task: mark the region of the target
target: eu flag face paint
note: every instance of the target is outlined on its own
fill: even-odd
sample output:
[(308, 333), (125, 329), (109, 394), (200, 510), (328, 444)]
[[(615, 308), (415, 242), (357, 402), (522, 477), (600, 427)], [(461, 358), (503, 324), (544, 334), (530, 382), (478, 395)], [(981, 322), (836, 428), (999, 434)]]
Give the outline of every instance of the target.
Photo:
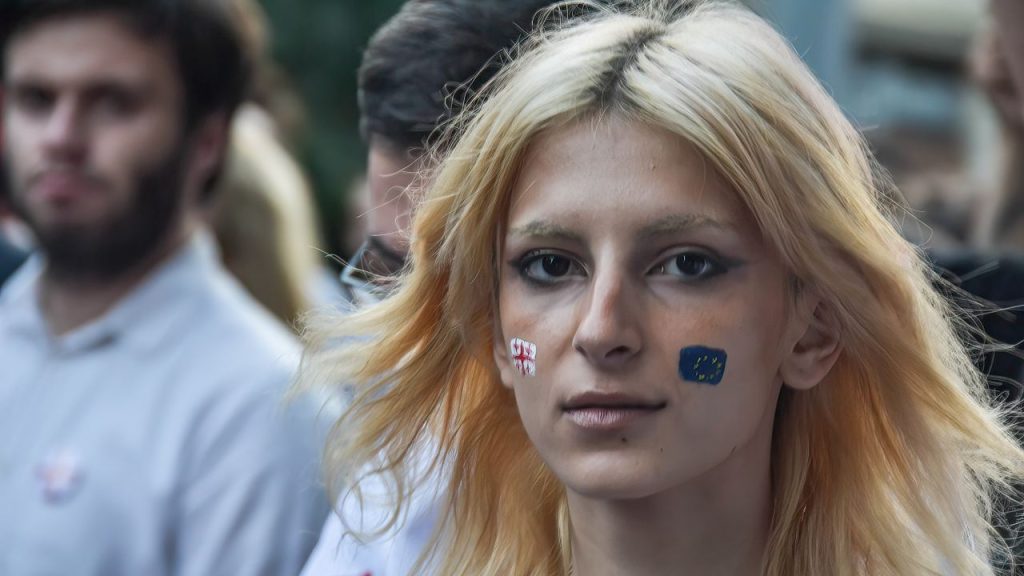
[(727, 353), (723, 350), (700, 346), (690, 346), (680, 350), (679, 369), (680, 378), (686, 381), (702, 384), (717, 385), (723, 378), (726, 365)]

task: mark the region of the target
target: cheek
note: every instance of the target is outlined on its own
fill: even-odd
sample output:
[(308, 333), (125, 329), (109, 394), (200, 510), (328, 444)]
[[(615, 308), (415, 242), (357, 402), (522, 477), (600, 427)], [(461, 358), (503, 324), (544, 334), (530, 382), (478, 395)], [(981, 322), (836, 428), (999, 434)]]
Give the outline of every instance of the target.
[(697, 375), (714, 374), (721, 380), (714, 387), (742, 385), (747, 381), (770, 379), (776, 375), (781, 358), (778, 352), (780, 340), (783, 336), (781, 327), (773, 315), (764, 313), (764, 309), (752, 308), (736, 305), (723, 314), (718, 314), (694, 325), (691, 332), (692, 338), (680, 342), (679, 356), (697, 360), (686, 368), (698, 368), (694, 371)]
[[(685, 317), (661, 344), (664, 371), (671, 371), (673, 382), (683, 413), (677, 421), (686, 437), (698, 438), (716, 453), (746, 442), (772, 411), (780, 387), (779, 368), (781, 359), (779, 343), (782, 337), (781, 310), (774, 307), (772, 297), (751, 299), (745, 298), (728, 299), (719, 305)], [(725, 353), (724, 366), (717, 384), (685, 379), (680, 373), (680, 357), (703, 348)], [(715, 372), (704, 365), (696, 374), (709, 374)], [(713, 353), (702, 353), (700, 359), (707, 357), (714, 361)]]
[(97, 139), (91, 168), (106, 184), (109, 205), (113, 208), (128, 208), (135, 201), (134, 196), (138, 194), (145, 194), (150, 191), (138, 189), (145, 178), (154, 176), (155, 172), (165, 169), (169, 161), (179, 152), (175, 147), (179, 145), (172, 132), (158, 131), (158, 124), (149, 123), (153, 128), (149, 134), (164, 134), (163, 138), (146, 137), (146, 131), (137, 126), (127, 127), (115, 130), (111, 129), (102, 139)]
[(160, 139), (140, 140), (137, 130), (112, 130), (96, 140), (93, 150), (92, 167), (107, 180), (119, 188), (123, 188), (149, 169), (157, 164), (157, 160), (166, 154), (167, 147)]
[(41, 164), (42, 152), (33, 135), (39, 132), (28, 130), (23, 121), (13, 118), (8, 122), (4, 122), (0, 139), (0, 156), (6, 165), (7, 175), (16, 182), (21, 182), (27, 179), (29, 171)]
[(572, 307), (563, 308), (543, 306), (539, 308), (540, 299), (528, 297), (520, 286), (503, 285), (499, 294), (499, 313), (502, 342), (504, 348), (506, 365), (502, 368), (505, 381), (513, 390), (524, 427), (535, 444), (543, 451), (551, 422), (551, 412), (557, 404), (555, 385), (559, 366), (566, 350), (571, 350), (572, 333), (570, 320), (566, 312)]
[[(762, 378), (775, 376), (781, 359), (785, 327), (785, 294), (783, 280), (776, 274), (758, 270), (756, 274), (750, 272), (743, 282), (736, 282), (721, 290), (704, 294), (700, 297), (674, 302), (672, 308), (657, 311), (652, 317), (658, 324), (657, 331), (661, 347), (674, 359), (678, 382), (709, 387), (727, 386), (739, 375), (746, 381), (750, 373), (762, 373)], [(685, 381), (684, 376), (695, 376), (694, 381)], [(681, 366), (682, 358), (690, 361)], [(711, 383), (720, 377), (718, 384)]]
[(500, 324), (506, 350), (510, 350), (509, 346), (512, 339), (519, 338), (536, 345), (536, 360), (539, 377), (546, 375), (545, 368), (551, 369), (555, 360), (571, 348), (574, 331), (573, 317), (575, 306), (572, 300), (564, 295), (551, 294), (539, 295), (531, 291), (520, 283), (503, 279), (499, 294)]

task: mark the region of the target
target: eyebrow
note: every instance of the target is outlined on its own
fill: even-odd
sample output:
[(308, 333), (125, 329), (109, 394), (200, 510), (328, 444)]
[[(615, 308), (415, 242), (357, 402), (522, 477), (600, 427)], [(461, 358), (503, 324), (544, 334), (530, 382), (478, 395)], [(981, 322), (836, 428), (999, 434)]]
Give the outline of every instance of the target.
[[(705, 215), (697, 214), (673, 214), (658, 219), (642, 228), (639, 233), (640, 238), (646, 239), (703, 228), (712, 228), (718, 230), (731, 230), (735, 227), (726, 222), (719, 221)], [(572, 229), (544, 220), (536, 220), (519, 227), (512, 228), (508, 234), (512, 236), (553, 239), (569, 241), (583, 241), (582, 235)]]
[[(124, 75), (111, 74), (106, 76), (92, 77), (85, 81), (75, 83), (74, 87), (81, 91), (108, 90), (112, 89), (129, 91), (142, 94), (153, 91), (152, 85), (143, 78), (131, 77)], [(32, 71), (28, 72), (16, 73), (9, 72), (0, 80), (0, 84), (9, 89), (27, 87), (35, 89), (49, 89), (60, 85), (60, 81)]]
[(535, 220), (525, 225), (511, 229), (508, 235), (513, 236), (539, 238), (554, 239), (570, 241), (582, 241), (582, 235), (566, 227), (543, 220)]
[(720, 221), (705, 215), (688, 213), (689, 214), (672, 214), (660, 218), (642, 228), (639, 235), (644, 239), (703, 228), (710, 228), (723, 231), (734, 230), (734, 226), (728, 222)]

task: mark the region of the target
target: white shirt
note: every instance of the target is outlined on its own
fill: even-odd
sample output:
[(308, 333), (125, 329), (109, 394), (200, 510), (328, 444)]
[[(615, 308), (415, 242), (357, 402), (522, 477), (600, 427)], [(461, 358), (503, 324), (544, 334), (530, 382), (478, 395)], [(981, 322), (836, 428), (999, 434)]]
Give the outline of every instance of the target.
[[(349, 530), (361, 533), (376, 532), (389, 515), (390, 495), (387, 485), (375, 477), (367, 479), (361, 487), (364, 498), (362, 502), (342, 495), (334, 512), (329, 515), (322, 529), (319, 541), (300, 576), (405, 576), (410, 574), (432, 535), (439, 518), (443, 495), (441, 475), (435, 473), (429, 477), (414, 494), (396, 528), (365, 542), (358, 540)], [(356, 282), (355, 288), (345, 292), (353, 297), (339, 302), (341, 311), (349, 313), (363, 306), (371, 306), (378, 302), (378, 295), (369, 284)], [(342, 414), (351, 397), (344, 389), (338, 396), (326, 400), (324, 414), (335, 419)], [(344, 285), (354, 263), (350, 263), (341, 276)], [(424, 463), (417, 459), (414, 463), (419, 466)]]
[(298, 350), (293, 338), (250, 299), (220, 266), (209, 237), (201, 234), (98, 320), (59, 338), (49, 333), (36, 295), (43, 264), (38, 256), (22, 267), (0, 293), (0, 574), (7, 576), (79, 575), (84, 576), (294, 576), (303, 564), (327, 509), (318, 480), (319, 444), (311, 411), (301, 402), (285, 407), (281, 397), (292, 379)]
[[(396, 529), (372, 540), (361, 542), (352, 534), (347, 533), (349, 529), (358, 532), (371, 532), (379, 528), (386, 519), (389, 508), (389, 493), (386, 485), (374, 479), (367, 480), (362, 486), (364, 501), (361, 506), (357, 499), (343, 496), (338, 504), (338, 512), (330, 514), (325, 524), (318, 544), (300, 576), (408, 576), (431, 537), (438, 521), (443, 501), (443, 494), (439, 477), (434, 474), (425, 484), (415, 491), (407, 509)], [(428, 562), (426, 572), (431, 573)], [(344, 523), (339, 513), (345, 517)]]

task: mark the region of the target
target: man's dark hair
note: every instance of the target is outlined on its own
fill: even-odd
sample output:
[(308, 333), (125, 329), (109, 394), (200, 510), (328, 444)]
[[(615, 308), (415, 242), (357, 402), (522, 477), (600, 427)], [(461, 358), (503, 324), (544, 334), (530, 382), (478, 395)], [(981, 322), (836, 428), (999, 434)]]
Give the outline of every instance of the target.
[(494, 56), (513, 46), (531, 30), (534, 15), (538, 10), (553, 4), (554, 0), (410, 0), (373, 36), (364, 54), (359, 74), (360, 127), (364, 138), (381, 137), (392, 147), (404, 151), (421, 147), (430, 134), (451, 113), (445, 99), (455, 87), (464, 86), (470, 95), (476, 92), (500, 69), (501, 59)]
[(185, 114), (186, 128), (192, 128), (201, 120), (215, 113), (224, 113), (229, 119), (246, 95), (251, 66), (244, 55), (240, 35), (231, 5), (225, 0), (0, 0), (0, 73), (4, 72), (7, 46), (11, 38), (34, 24), (54, 17), (104, 11), (111, 11), (124, 16), (127, 24), (143, 37), (168, 41), (176, 57), (185, 94)]

